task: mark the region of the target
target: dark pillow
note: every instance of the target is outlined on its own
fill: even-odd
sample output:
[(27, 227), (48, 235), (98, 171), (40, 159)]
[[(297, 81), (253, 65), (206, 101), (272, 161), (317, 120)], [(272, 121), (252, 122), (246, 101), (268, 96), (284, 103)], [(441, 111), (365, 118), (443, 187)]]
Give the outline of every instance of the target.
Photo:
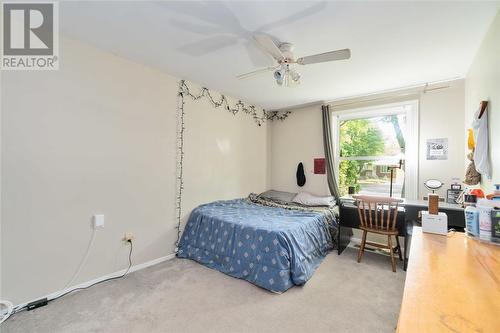
[(260, 194), (259, 195), (260, 198), (269, 199), (275, 201), (285, 202), (290, 203), (296, 195), (296, 193), (285, 192), (283, 191), (269, 190)]

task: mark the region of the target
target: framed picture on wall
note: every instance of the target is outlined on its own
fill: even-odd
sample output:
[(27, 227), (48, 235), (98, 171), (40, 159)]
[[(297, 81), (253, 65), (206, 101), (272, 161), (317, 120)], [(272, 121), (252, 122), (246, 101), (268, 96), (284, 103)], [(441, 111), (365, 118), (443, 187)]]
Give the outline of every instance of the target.
[(325, 159), (326, 158), (315, 158), (314, 161), (314, 174), (326, 174)]
[(448, 156), (448, 139), (446, 138), (439, 138), (435, 139), (428, 139), (427, 142), (427, 160), (447, 160)]

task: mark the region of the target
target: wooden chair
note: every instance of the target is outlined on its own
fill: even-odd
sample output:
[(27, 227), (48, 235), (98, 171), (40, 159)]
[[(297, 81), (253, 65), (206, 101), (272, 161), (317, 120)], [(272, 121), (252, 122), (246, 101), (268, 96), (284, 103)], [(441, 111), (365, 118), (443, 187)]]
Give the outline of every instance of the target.
[[(399, 255), (399, 259), (402, 260), (401, 249), (398, 237), (398, 231), (396, 228), (397, 215), (398, 211), (398, 205), (404, 200), (395, 198), (360, 195), (354, 195), (353, 197), (356, 201), (358, 209), (360, 221), (360, 229), (363, 230), (362, 240), (358, 254), (358, 263), (360, 262), (364, 252), (366, 244), (381, 248), (389, 249), (390, 253), (393, 272), (396, 272), (396, 264), (394, 254), (395, 248)], [(366, 239), (368, 231), (369, 232), (388, 236), (388, 245), (383, 244), (367, 242)], [(393, 247), (392, 236), (395, 236), (397, 245), (396, 248)]]

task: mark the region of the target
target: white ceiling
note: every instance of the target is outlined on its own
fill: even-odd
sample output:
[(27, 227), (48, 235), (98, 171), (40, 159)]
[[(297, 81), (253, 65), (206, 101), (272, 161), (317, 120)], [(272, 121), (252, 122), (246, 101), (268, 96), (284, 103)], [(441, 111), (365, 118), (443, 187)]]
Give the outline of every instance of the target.
[[(60, 6), (61, 31), (65, 34), (134, 61), (158, 68), (166, 72), (268, 109), (274, 109), (324, 100), (330, 100), (417, 84), (464, 76), (499, 7), (499, 2), (302, 2), (191, 2), (114, 2), (63, 2)], [(270, 73), (245, 80), (236, 80), (236, 75), (272, 64), (272, 60), (261, 53), (252, 42), (251, 36), (254, 31), (265, 32), (281, 40), (294, 43), (296, 57), (350, 47), (352, 54), (351, 60), (298, 67), (303, 79), (300, 85), (292, 88), (277, 87)]]

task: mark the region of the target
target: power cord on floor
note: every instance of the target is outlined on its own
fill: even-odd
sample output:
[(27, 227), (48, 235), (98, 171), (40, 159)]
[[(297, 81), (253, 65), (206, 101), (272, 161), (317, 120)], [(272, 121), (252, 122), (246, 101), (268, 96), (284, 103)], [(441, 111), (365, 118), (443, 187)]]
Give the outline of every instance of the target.
[(0, 300), (0, 305), (4, 305), (2, 306), (7, 309), (3, 310), (0, 310), (0, 324), (7, 320), (13, 313), (14, 311), (14, 307), (12, 303), (10, 301), (6, 300)]
[(25, 310), (36, 308), (37, 306), (30, 308), (30, 304), (36, 303), (37, 302), (46, 304), (53, 301), (63, 297), (69, 294), (79, 290), (84, 290), (99, 284), (113, 280), (120, 279), (126, 276), (129, 272), (132, 266), (132, 259), (133, 245), (132, 240), (127, 240), (127, 243), (129, 243), (130, 247), (128, 258), (129, 265), (124, 273), (118, 276), (108, 278), (91, 284), (85, 287), (80, 287), (72, 289), (56, 297), (49, 300), (45, 299), (39, 300), (31, 303), (24, 306), (18, 307), (14, 307), (10, 301), (0, 300), (0, 304), (2, 304), (8, 309), (3, 315), (0, 311), (0, 324), (6, 321), (10, 317), (16, 313)]
[(126, 241), (130, 244), (130, 249), (128, 258), (129, 264), (127, 269), (122, 275), (105, 279), (106, 280), (98, 281), (88, 286), (84, 287), (79, 287), (68, 291), (50, 300), (51, 301), (57, 300), (58, 299), (75, 291), (82, 290), (84, 290), (101, 283), (107, 282), (113, 280), (122, 278), (126, 275), (127, 275), (132, 265), (132, 262), (131, 257), (133, 249), (133, 245), (132, 240), (130, 240)]

